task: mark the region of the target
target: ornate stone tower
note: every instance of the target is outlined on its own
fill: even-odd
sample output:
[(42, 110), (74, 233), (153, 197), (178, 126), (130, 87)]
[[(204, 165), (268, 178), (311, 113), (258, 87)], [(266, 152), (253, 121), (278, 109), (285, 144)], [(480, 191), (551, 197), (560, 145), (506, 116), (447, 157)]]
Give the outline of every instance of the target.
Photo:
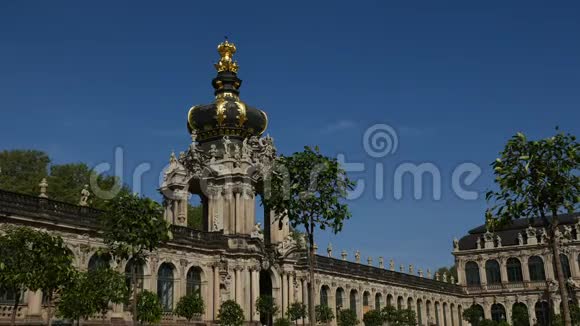
[[(187, 225), (187, 201), (190, 194), (199, 195), (203, 208), (204, 231), (260, 237), (259, 227), (256, 223), (256, 197), (263, 194), (263, 178), (268, 172), (277, 153), (271, 137), (260, 138), (266, 129), (268, 122), (265, 112), (248, 105), (240, 99), (239, 91), (242, 81), (237, 77), (238, 65), (232, 58), (236, 50), (235, 45), (226, 40), (217, 47), (221, 58), (215, 66), (218, 73), (212, 81), (215, 99), (211, 104), (194, 106), (188, 111), (187, 122), (188, 131), (191, 135), (191, 143), (187, 151), (179, 153), (179, 158), (172, 154), (169, 167), (165, 173), (165, 180), (160, 190), (165, 198), (165, 218), (172, 224)], [(278, 225), (269, 211), (265, 210), (265, 232), (266, 240), (276, 243), (282, 241), (288, 234), (287, 222), (282, 228), (270, 228), (270, 225)]]

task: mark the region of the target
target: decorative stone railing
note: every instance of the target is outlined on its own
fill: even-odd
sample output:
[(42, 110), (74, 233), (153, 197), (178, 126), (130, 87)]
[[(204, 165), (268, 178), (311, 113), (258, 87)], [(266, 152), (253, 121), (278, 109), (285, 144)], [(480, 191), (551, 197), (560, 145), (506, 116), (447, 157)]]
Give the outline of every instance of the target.
[[(13, 305), (2, 305), (4, 304), (0, 305), (0, 319), (10, 319), (12, 315), (13, 307)], [(25, 307), (20, 305), (17, 309), (16, 319), (22, 319), (24, 316), (24, 311)]]

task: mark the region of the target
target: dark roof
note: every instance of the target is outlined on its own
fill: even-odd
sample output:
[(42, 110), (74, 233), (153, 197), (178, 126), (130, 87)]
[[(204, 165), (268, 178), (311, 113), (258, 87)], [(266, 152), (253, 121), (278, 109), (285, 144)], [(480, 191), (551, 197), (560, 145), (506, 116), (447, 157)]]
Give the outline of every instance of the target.
[[(528, 217), (514, 220), (507, 224), (503, 225), (500, 229), (495, 231), (494, 234), (499, 235), (502, 240), (502, 246), (512, 246), (518, 244), (518, 234), (530, 226), (531, 226), (537, 229), (548, 227), (547, 222), (539, 218), (529, 219)], [(477, 248), (477, 242), (487, 231), (486, 225), (484, 224), (470, 230), (466, 236), (462, 237), (459, 241), (459, 250), (469, 250)], [(580, 212), (575, 212), (577, 213), (560, 215), (559, 220), (559, 225), (566, 225), (575, 224), (580, 216)]]

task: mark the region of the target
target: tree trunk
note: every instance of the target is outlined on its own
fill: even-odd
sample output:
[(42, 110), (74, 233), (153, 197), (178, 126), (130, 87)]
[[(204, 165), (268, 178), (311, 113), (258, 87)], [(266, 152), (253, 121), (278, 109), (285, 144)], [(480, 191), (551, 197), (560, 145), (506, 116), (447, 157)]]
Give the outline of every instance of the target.
[(308, 261), (309, 269), (309, 280), (310, 280), (308, 288), (309, 289), (308, 298), (309, 302), (308, 302), (310, 325), (316, 325), (315, 306), (315, 293), (314, 288), (315, 290), (314, 269), (315, 260), (314, 239), (314, 225), (311, 219), (310, 227), (310, 231), (308, 235), (309, 237), (309, 257)]
[(562, 303), (562, 309), (561, 314), (563, 318), (565, 326), (571, 326), (571, 321), (569, 305), (568, 298), (568, 293), (560, 258), (560, 250), (558, 240), (560, 240), (556, 238), (558, 225), (557, 215), (552, 215), (552, 222), (550, 226), (550, 235), (549, 240), (552, 251), (556, 273), (557, 280), (561, 299)]
[(53, 294), (51, 293), (50, 292), (47, 296), (47, 325), (50, 326), (52, 325), (52, 311)]
[(14, 292), (15, 296), (15, 299), (12, 312), (11, 317), (10, 325), (13, 326), (15, 325), (16, 317), (20, 299), (20, 292), (19, 290), (15, 290)]

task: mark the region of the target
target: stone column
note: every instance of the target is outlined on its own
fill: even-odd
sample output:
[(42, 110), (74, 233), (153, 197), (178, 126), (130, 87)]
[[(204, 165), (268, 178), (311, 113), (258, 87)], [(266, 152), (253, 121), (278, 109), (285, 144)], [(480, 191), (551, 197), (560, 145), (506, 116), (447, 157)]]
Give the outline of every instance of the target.
[(244, 216), (245, 220), (245, 233), (250, 234), (254, 228), (255, 222), (255, 215), (254, 217), (255, 206), (253, 188), (251, 185), (247, 185), (244, 189), (243, 195), (245, 204), (245, 212)]
[(485, 268), (485, 261), (481, 260), (483, 261), (478, 261), (479, 272), (480, 276), (480, 280), (482, 287), (486, 285), (487, 285), (486, 271)]
[[(305, 279), (301, 279), (302, 289), (302, 301), (307, 307), (307, 309), (309, 309), (308, 307), (309, 305), (308, 292), (308, 283)], [(308, 321), (308, 312), (307, 314), (307, 318), (306, 316), (305, 321)]]
[(252, 307), (253, 307), (252, 300), (252, 273), (249, 267), (242, 272), (244, 283), (244, 287), (243, 291), (244, 295), (243, 302), (244, 300), (244, 308), (246, 315), (246, 321), (251, 321), (253, 316)]
[(259, 267), (252, 267), (251, 271), (250, 269), (251, 275), (251, 300), (250, 304), (251, 310), (253, 313), (250, 315), (252, 316), (251, 320), (254, 321), (259, 321), (260, 317), (259, 312), (256, 311), (256, 309), (255, 304), (259, 296), (259, 290), (260, 292), (259, 283)]
[(466, 285), (465, 273), (464, 268), (464, 262), (461, 260), (456, 260), (456, 266), (457, 270), (458, 280), (457, 280), (459, 285)]
[(507, 258), (503, 257), (502, 257), (499, 259), (500, 269), (501, 282), (502, 284), (506, 284), (508, 283), (507, 266)]
[(227, 209), (228, 229), (228, 233), (231, 234), (235, 234), (236, 232), (236, 217), (235, 198), (233, 192), (233, 190), (231, 186), (229, 186), (225, 188), (225, 199), (227, 203)]
[(571, 272), (571, 276), (574, 278), (578, 278), (580, 277), (580, 273), (578, 263), (578, 252), (574, 250), (572, 250), (570, 254), (571, 256), (569, 259)]
[(235, 273), (235, 282), (234, 280), (235, 286), (235, 300), (242, 308), (243, 306), (242, 284), (243, 282), (241, 275), (242, 267), (237, 265), (234, 269)]
[(537, 318), (535, 312), (535, 302), (529, 298), (528, 297), (527, 306), (529, 317), (529, 325), (535, 325), (537, 320)]
[(288, 290), (288, 298), (289, 296), (288, 307), (289, 307), (295, 302), (294, 293), (294, 275), (293, 273), (289, 273)]
[(546, 278), (546, 280), (556, 280), (553, 265), (553, 255), (551, 254), (549, 254), (543, 257), (545, 258), (544, 266)]
[(520, 258), (522, 270), (522, 275), (524, 283), (529, 283), (530, 281), (529, 267), (528, 262), (529, 256), (521, 256)]
[(244, 230), (243, 229), (243, 204), (241, 199), (241, 195), (238, 188), (237, 188), (237, 192), (235, 194), (235, 233), (238, 234), (242, 234)]
[(487, 319), (492, 319), (491, 314), (491, 305), (487, 302), (483, 304), (484, 312), (484, 318)]
[(29, 319), (39, 320), (43, 317), (41, 312), (42, 308), (42, 292), (39, 290), (34, 292), (30, 291), (27, 291), (27, 302), (28, 306), (27, 317)]
[(221, 303), (220, 296), (220, 269), (219, 265), (215, 265), (214, 268), (213, 294), (213, 320), (217, 320)]
[(281, 315), (285, 317), (288, 305), (288, 276), (287, 272), (282, 272), (281, 275), (282, 282), (281, 285), (282, 304), (281, 311)]

